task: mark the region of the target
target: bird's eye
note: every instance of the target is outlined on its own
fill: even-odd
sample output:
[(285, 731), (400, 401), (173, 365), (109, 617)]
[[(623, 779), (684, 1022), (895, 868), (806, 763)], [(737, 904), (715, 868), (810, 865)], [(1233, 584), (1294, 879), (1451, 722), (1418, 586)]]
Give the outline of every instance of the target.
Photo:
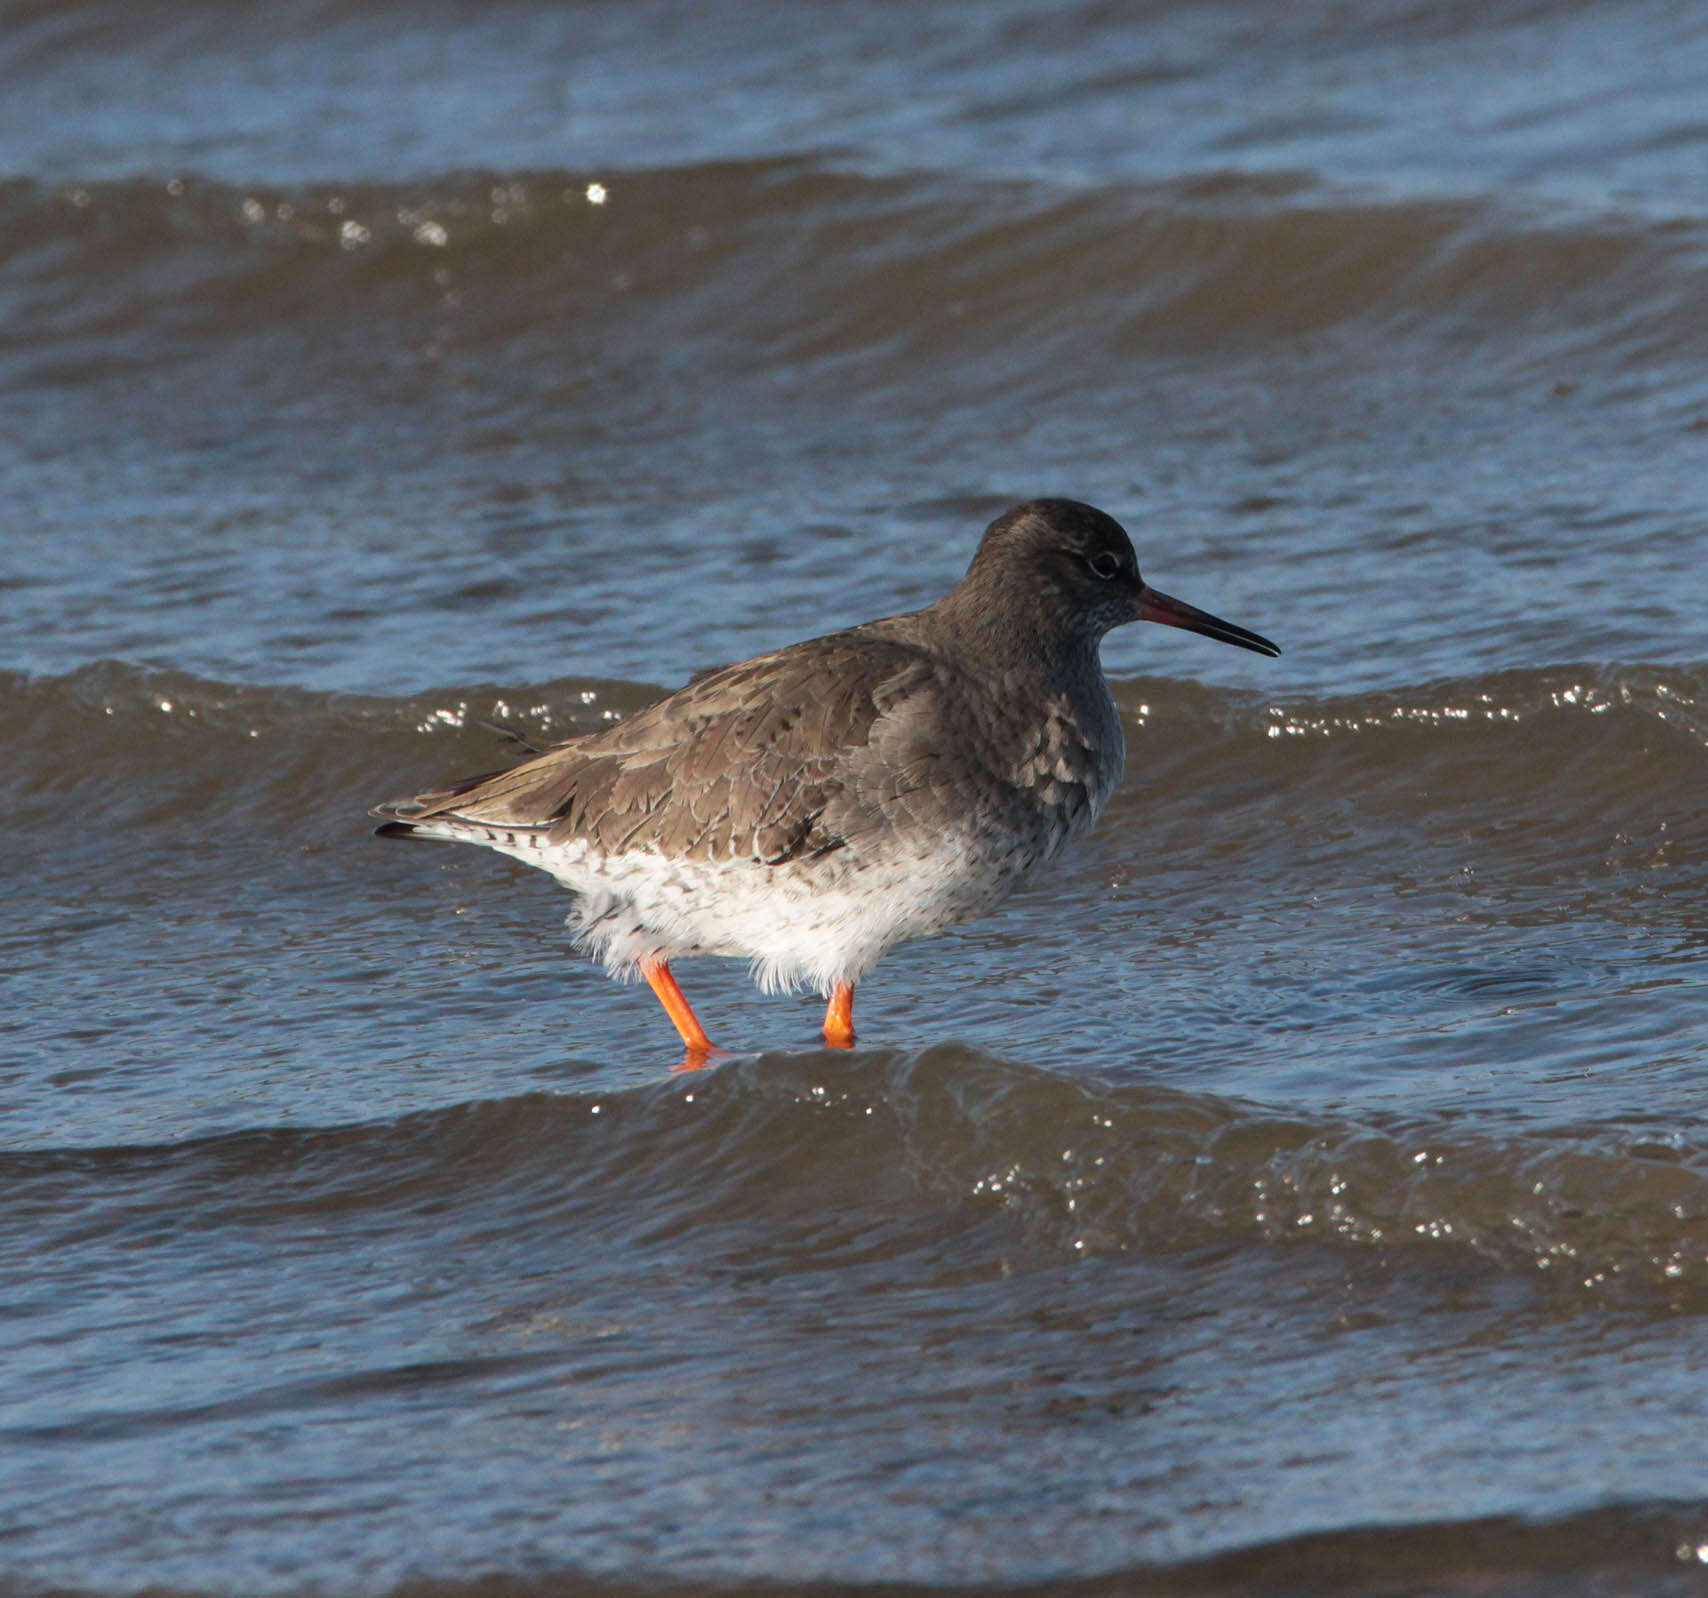
[(1108, 551), (1102, 551), (1088, 558), (1088, 565), (1093, 574), (1103, 580), (1112, 579), (1118, 575), (1122, 565), (1118, 556)]

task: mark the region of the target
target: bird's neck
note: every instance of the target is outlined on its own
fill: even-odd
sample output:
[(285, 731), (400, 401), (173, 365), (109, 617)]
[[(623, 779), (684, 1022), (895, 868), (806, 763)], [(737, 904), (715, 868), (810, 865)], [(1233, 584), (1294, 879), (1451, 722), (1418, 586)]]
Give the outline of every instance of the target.
[(1100, 660), (1101, 633), (1028, 598), (1024, 604), (966, 600), (958, 589), (934, 608), (932, 635), (980, 690), (968, 698), (975, 720), (983, 707), (981, 729), (988, 757), (1017, 790), (1034, 794), (1039, 804), (1067, 816), (1067, 833), (1095, 819), (1118, 781), (1126, 753), (1121, 724)]
[(1005, 604), (1000, 596), (985, 594), (967, 580), (931, 608), (936, 631), (958, 658), (987, 675), (1039, 694), (1106, 693), (1100, 659), (1101, 632), (1077, 623), (1066, 611), (1034, 597), (1026, 605)]

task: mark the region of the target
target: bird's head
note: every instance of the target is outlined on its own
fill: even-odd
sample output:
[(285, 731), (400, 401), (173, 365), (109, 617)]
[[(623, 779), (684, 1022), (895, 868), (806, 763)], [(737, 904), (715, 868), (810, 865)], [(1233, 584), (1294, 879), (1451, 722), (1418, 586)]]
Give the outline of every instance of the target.
[(1175, 626), (1270, 656), (1281, 653), (1271, 641), (1151, 588), (1143, 580), (1129, 535), (1113, 517), (1087, 504), (1067, 499), (1038, 499), (1016, 506), (992, 522), (985, 532), (963, 585), (1022, 587), (1052, 623), (1069, 633), (1097, 640), (1113, 628), (1139, 619)]

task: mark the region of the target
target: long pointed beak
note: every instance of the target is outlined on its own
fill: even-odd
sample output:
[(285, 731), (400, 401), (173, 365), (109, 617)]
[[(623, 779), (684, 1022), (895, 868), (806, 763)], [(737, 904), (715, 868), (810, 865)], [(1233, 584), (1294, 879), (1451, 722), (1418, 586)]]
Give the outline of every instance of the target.
[(1141, 588), (1139, 596), (1140, 619), (1177, 627), (1268, 656), (1278, 656), (1281, 652), (1275, 644), (1258, 634), (1225, 621), (1147, 586)]

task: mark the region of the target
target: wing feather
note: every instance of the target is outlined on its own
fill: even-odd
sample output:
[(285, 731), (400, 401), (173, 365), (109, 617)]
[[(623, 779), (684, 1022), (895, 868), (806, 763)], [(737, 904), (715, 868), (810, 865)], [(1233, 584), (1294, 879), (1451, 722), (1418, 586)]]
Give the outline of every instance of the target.
[(824, 856), (914, 809), (920, 791), (941, 785), (946, 775), (937, 749), (948, 698), (955, 698), (956, 676), (944, 662), (911, 643), (857, 628), (702, 675), (681, 690), (606, 730), (561, 744), (513, 768), (379, 807), (374, 812), (391, 823), (458, 823), (529, 831), (552, 843), (581, 838), (605, 853), (651, 848), (696, 859), (751, 859), (773, 865)]

